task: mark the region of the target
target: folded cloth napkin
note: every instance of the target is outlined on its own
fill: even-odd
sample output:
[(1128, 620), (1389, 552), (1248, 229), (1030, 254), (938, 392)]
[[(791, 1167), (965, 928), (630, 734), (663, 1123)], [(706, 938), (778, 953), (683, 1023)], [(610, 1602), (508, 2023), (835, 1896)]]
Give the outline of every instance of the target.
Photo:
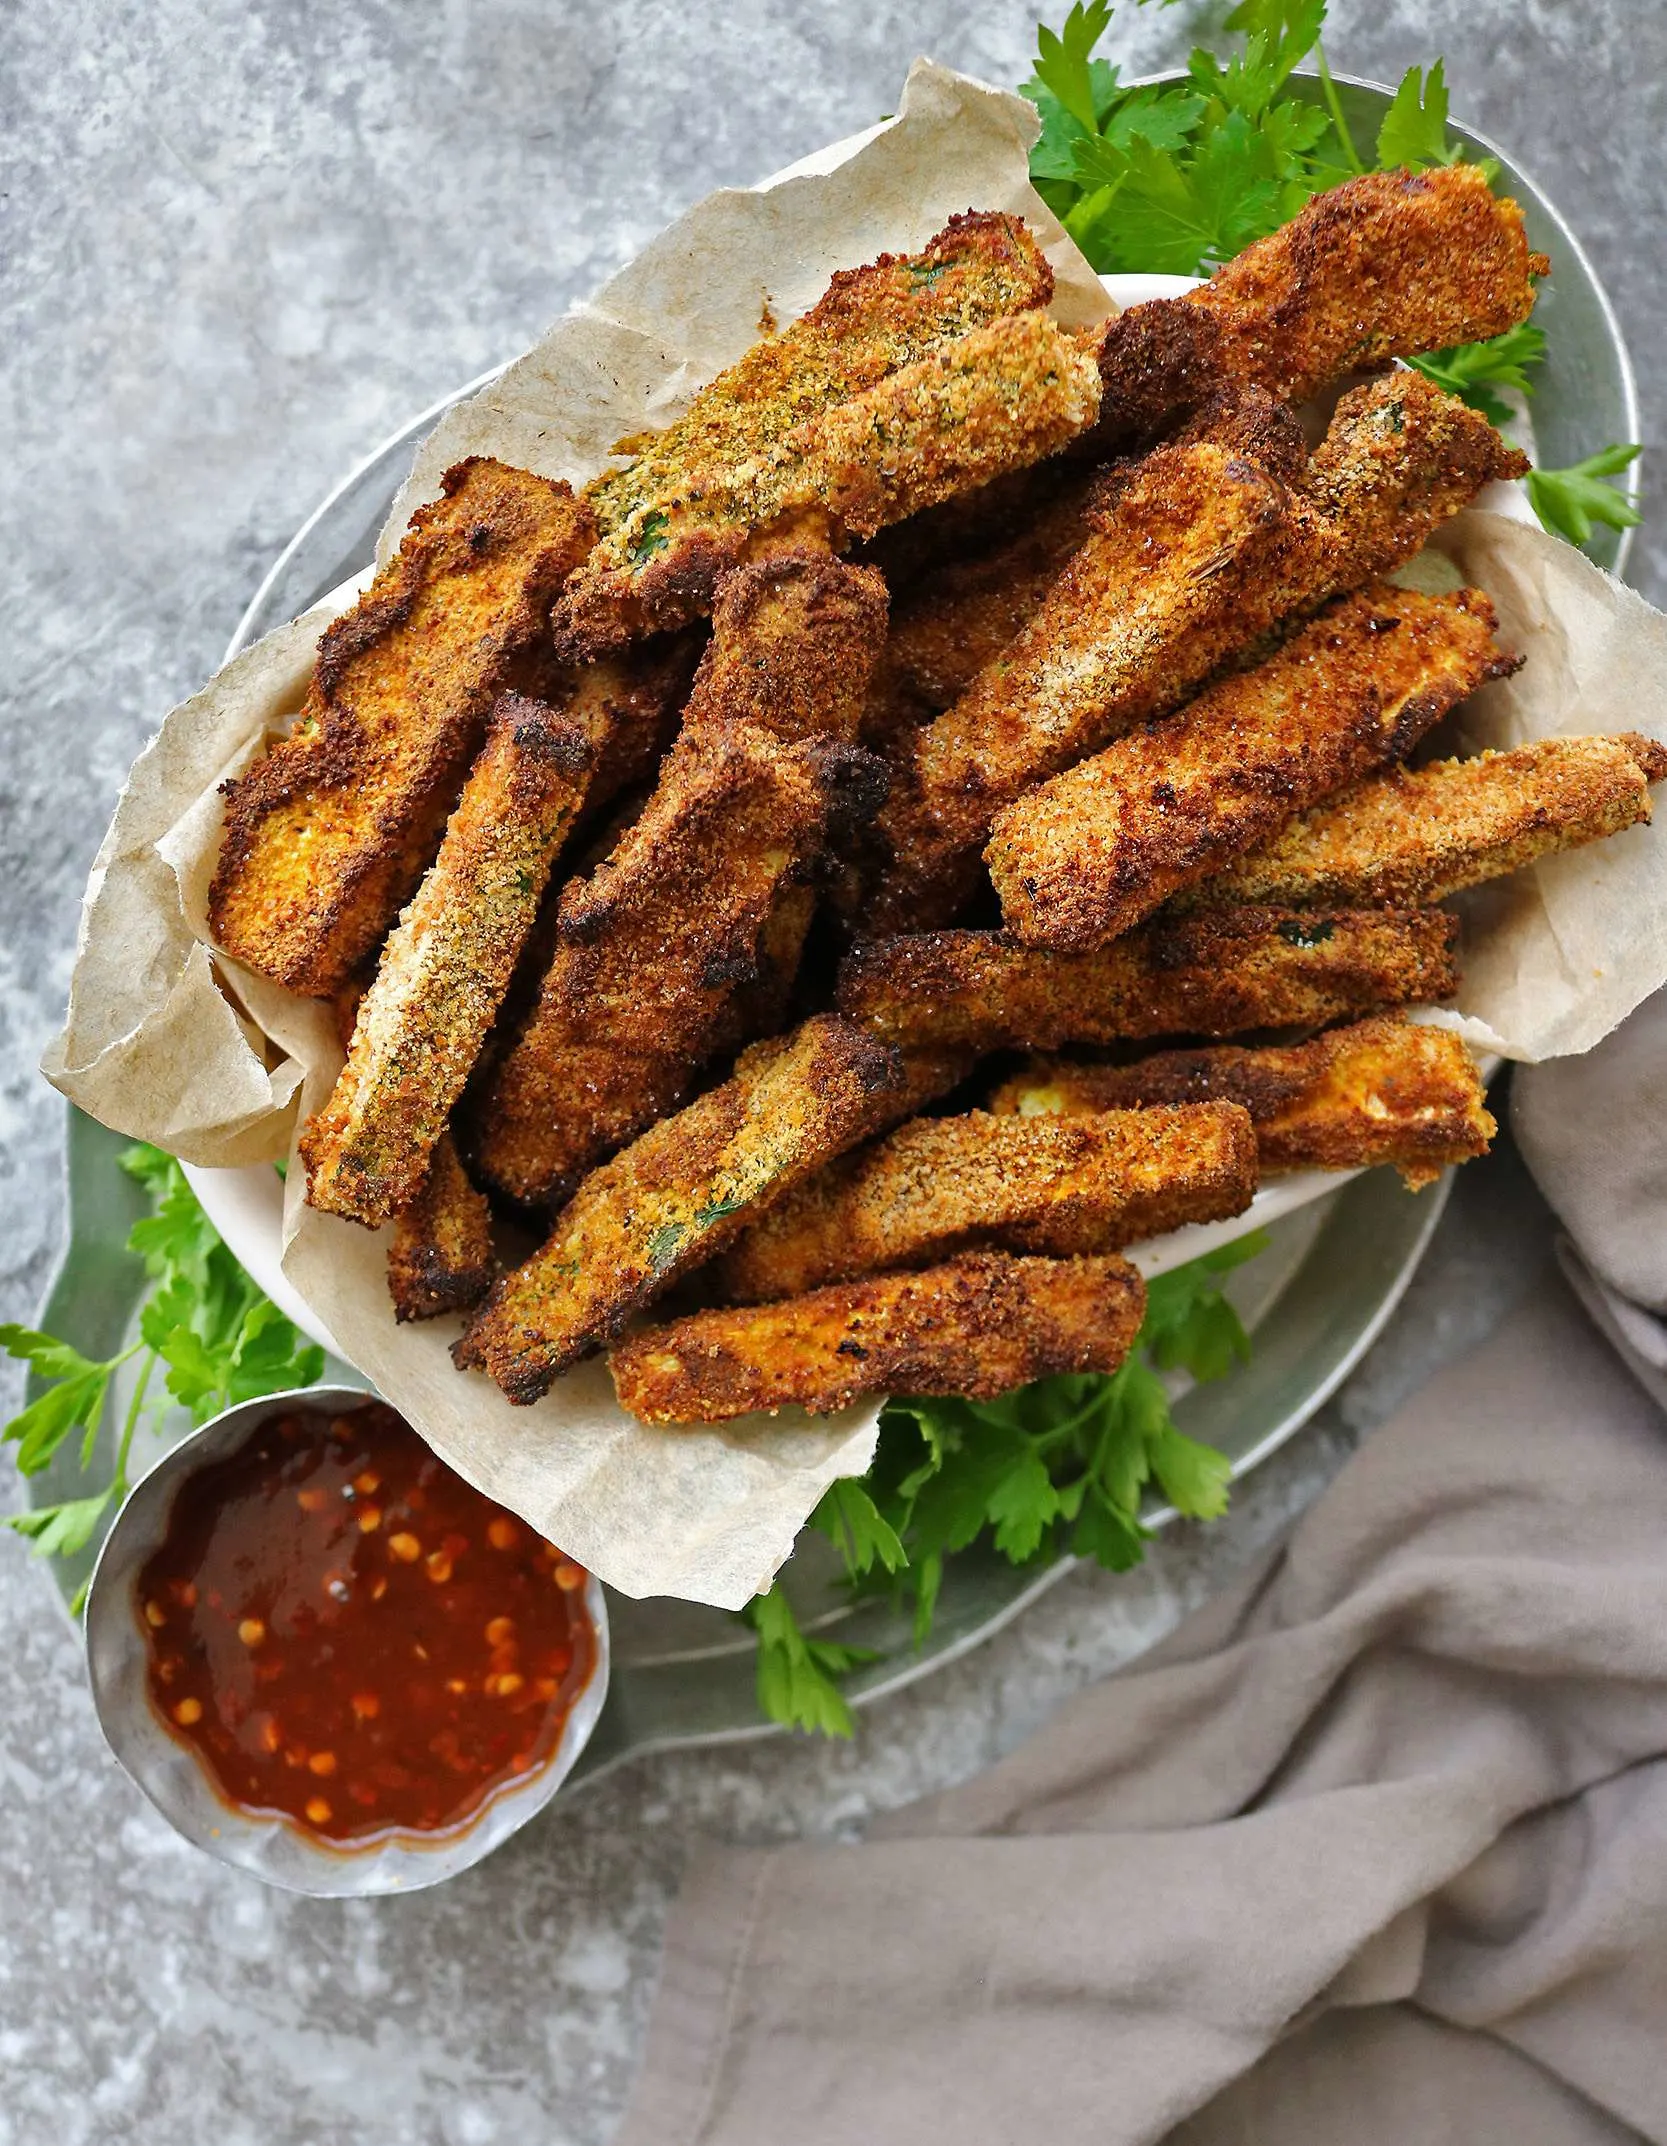
[(1667, 992), (1647, 1001), (1596, 1048), (1582, 1056), (1519, 1069), (1514, 1078), (1511, 1112), (1513, 1134), (1544, 1192), (1567, 1226), (1570, 1240), (1559, 1247), (1565, 1271), (1595, 1321), (1652, 1394), (1667, 1408), (1667, 998)]
[[(845, 2146), (953, 2139), (958, 2146), (1264, 2142), (1303, 2146), (1509, 2139), (1513, 2146), (1667, 2137), (1667, 1421), (1554, 1279), (1480, 1351), (1434, 1379), (1367, 1443), (1274, 1555), (1137, 1665), (1078, 1698), (1017, 1753), (966, 1785), (887, 1817), (862, 1845), (715, 1852), (695, 1868), (674, 1913), (645, 2065), (620, 2146)], [(1597, 1141), (1652, 1072), (1649, 1043), (1600, 1108), (1565, 1093), (1536, 1117), (1530, 1154), (1605, 1277), (1667, 1302), (1667, 1113), (1563, 1184), (1550, 1163), (1572, 1107)]]

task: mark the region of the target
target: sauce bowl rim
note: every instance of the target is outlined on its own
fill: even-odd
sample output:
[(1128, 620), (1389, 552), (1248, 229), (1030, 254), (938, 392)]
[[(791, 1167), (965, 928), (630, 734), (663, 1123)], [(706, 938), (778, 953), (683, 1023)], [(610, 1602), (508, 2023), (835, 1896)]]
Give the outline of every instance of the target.
[(546, 1762), (520, 1782), (497, 1789), (467, 1821), (427, 1841), (407, 1831), (359, 1847), (319, 1842), (286, 1817), (246, 1813), (222, 1797), (196, 1750), (164, 1725), (149, 1694), (147, 1642), (135, 1599), (138, 1572), (165, 1533), (176, 1489), (196, 1469), (231, 1453), (257, 1424), (294, 1407), (353, 1410), (383, 1399), (364, 1386), (324, 1383), (283, 1389), (231, 1405), (168, 1448), (136, 1482), (102, 1544), (89, 1584), (83, 1616), (88, 1682), (101, 1731), (122, 1770), (178, 1835), (215, 1859), (282, 1890), (317, 1897), (368, 1897), (425, 1890), (478, 1864), (551, 1802), (581, 1755), (603, 1710), (609, 1682), (609, 1633), (604, 1587), (588, 1570), (582, 1598), (594, 1640), (591, 1672), (571, 1702), (556, 1748)]

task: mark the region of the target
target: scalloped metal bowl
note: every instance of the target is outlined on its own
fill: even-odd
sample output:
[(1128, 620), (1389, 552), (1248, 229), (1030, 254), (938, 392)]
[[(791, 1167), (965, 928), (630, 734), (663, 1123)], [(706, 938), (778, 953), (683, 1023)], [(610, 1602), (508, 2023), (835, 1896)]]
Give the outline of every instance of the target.
[(122, 1767), (177, 1833), (217, 1859), (284, 1890), (320, 1897), (361, 1897), (426, 1889), (477, 1864), (547, 1806), (578, 1762), (602, 1713), (609, 1685), (609, 1626), (604, 1590), (590, 1575), (582, 1598), (595, 1635), (595, 1665), (569, 1713), (555, 1751), (541, 1768), (498, 1792), (465, 1824), (431, 1839), (399, 1834), (361, 1847), (326, 1847), (283, 1818), (245, 1813), (221, 1799), (195, 1752), (165, 1725), (149, 1694), (146, 1639), (136, 1592), (139, 1572), (163, 1539), (174, 1494), (188, 1474), (236, 1449), (253, 1426), (294, 1403), (350, 1411), (372, 1399), (361, 1388), (317, 1385), (237, 1404), (168, 1450), (134, 1490), (107, 1536), (95, 1567), (86, 1605), (86, 1643), (90, 1683), (100, 1725)]

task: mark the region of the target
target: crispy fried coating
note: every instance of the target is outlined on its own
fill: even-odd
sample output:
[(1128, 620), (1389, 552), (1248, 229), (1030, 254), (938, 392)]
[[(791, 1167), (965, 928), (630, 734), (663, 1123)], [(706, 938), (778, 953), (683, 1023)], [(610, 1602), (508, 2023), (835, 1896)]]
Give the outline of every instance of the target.
[(452, 1352), (459, 1367), (484, 1369), (514, 1402), (531, 1402), (588, 1349), (617, 1335), (629, 1317), (679, 1275), (719, 1252), (764, 1206), (869, 1133), (902, 1081), (898, 1055), (856, 1024), (821, 1015), (792, 1034), (744, 1053), (733, 1078), (657, 1124), (582, 1183), (539, 1252), (501, 1280)]
[(1176, 907), (1200, 907), (1224, 903), (1399, 904), (1440, 901), (1461, 889), (1520, 869), (1537, 858), (1607, 837), (1651, 817), (1650, 783), (1667, 778), (1667, 745), (1635, 733), (1540, 739), (1521, 747), (1427, 765), (1416, 771), (1393, 769), (1304, 814), (1263, 844), (1177, 898)]
[(1533, 276), (1548, 273), (1549, 262), (1528, 250), (1521, 211), (1514, 201), (1495, 197), (1477, 168), (1463, 164), (1420, 173), (1369, 173), (1316, 196), (1295, 219), (1225, 264), (1197, 292), (1131, 307), (1108, 326), (1103, 339), (1104, 431), (1108, 439), (1156, 438), (1228, 379), (1263, 389), (1288, 402), (1302, 402), (1346, 372), (1497, 335), (1527, 317), (1534, 303)]
[(876, 570), (846, 564), (811, 546), (780, 552), (726, 576), (714, 603), (712, 638), (703, 657), (685, 717), (684, 733), (717, 722), (749, 721), (788, 744), (820, 737), (852, 744), (858, 737), (870, 681), (888, 630), (889, 604), (883, 578)]
[(565, 889), (558, 917), (558, 946), (527, 1024), (491, 1078), (479, 1115), (478, 1164), (491, 1183), (517, 1200), (544, 1204), (560, 1198), (591, 1164), (679, 1102), (707, 1058), (733, 1037), (731, 1017), (741, 993), (767, 982), (761, 964), (771, 920), (795, 892), (794, 877), (822, 848), (858, 759), (849, 748), (783, 744), (751, 725), (736, 725), (674, 749), (651, 804), (596, 874)]
[(1045, 458), (1083, 433), (1096, 415), (1101, 384), (1090, 342), (1059, 328), (1044, 311), (1032, 310), (992, 321), (832, 407), (790, 432), (770, 453), (731, 465), (712, 465), (604, 538), (564, 590), (551, 615), (558, 649), (568, 660), (594, 657), (643, 632), (680, 625), (707, 612), (720, 578), (733, 567), (786, 546), (814, 540), (835, 551), (913, 513)]
[(1257, 1147), (1248, 1113), (1236, 1103), (1207, 1103), (1066, 1117), (986, 1113), (912, 1121), (815, 1175), (753, 1225), (722, 1260), (715, 1279), (728, 1301), (760, 1302), (887, 1270), (926, 1266), (968, 1249), (998, 1249), (1062, 1256), (1108, 1252), (1187, 1223), (1235, 1216), (1249, 1205), (1257, 1185)]
[(1297, 812), (1409, 751), (1422, 735), (1480, 684), (1515, 667), (1494, 645), (1494, 607), (1475, 589), (1431, 597), (1379, 582), (1336, 603), (1256, 668), (1224, 677), (1172, 716), (1148, 724), (1021, 797), (998, 817), (985, 856), (1009, 931), (1024, 944), (1082, 947), (1105, 944), (1153, 912), (1171, 895), (1267, 837)]
[(564, 889), (557, 918), (557, 945), (530, 1017), (488, 1084), (480, 1114), (479, 1165), (491, 1183), (522, 1202), (548, 1203), (563, 1197), (586, 1169), (682, 1100), (703, 1063), (784, 1014), (815, 893), (803, 883), (845, 821), (873, 811), (884, 772), (853, 744), (885, 633), (886, 600), (879, 574), (804, 552), (740, 569), (724, 588), (680, 736), (646, 808), (595, 874)]
[(432, 1153), (489, 1032), (561, 845), (582, 803), (592, 757), (585, 731), (566, 714), (516, 695), (503, 695), (495, 706), (485, 747), (471, 772), (433, 865), (384, 949), (375, 980), (359, 1005), (347, 1061), (327, 1102), (302, 1129), (298, 1146), (307, 1167), (309, 1204), (377, 1228), (409, 1205), (420, 1193)]
[(997, 657), (1032, 616), (1088, 532), (1087, 510), (1097, 474), (1091, 469), (1073, 467), (1061, 473), (1047, 498), (1000, 543), (972, 555), (949, 559), (918, 578), (903, 601), (894, 603), (886, 666), (902, 690), (929, 709), (942, 710), (957, 700), (984, 666)]
[(549, 602), (592, 542), (591, 512), (566, 486), (476, 457), (446, 472), (443, 498), (418, 510), (400, 550), (353, 609), (326, 629), (308, 697), (291, 731), (229, 788), (225, 832), (208, 902), (215, 943), (244, 965), (299, 993), (328, 997), (375, 950), (434, 853), (498, 693), (540, 682), (547, 657), (539, 643)]
[(616, 451), (634, 456), (628, 465), (597, 478), (587, 493), (606, 538), (682, 498), (692, 475), (735, 468), (779, 446), (803, 423), (988, 321), (1049, 303), (1053, 290), (1052, 271), (1021, 219), (1000, 212), (958, 214), (914, 256), (884, 255), (862, 268), (838, 271), (812, 310), (777, 334), (768, 334), (698, 394), (684, 415), (663, 431), (620, 443)]
[(1352, 1169), (1393, 1163), (1413, 1188), (1432, 1181), (1444, 1167), (1485, 1153), (1497, 1127), (1487, 1110), (1477, 1064), (1458, 1036), (1390, 1014), (1339, 1027), (1288, 1048), (1220, 1046), (1165, 1052), (1121, 1067), (1039, 1058), (995, 1090), (988, 1108), (1025, 1117), (1084, 1114), (1183, 1102), (1232, 1101), (1250, 1112), (1264, 1174), (1299, 1168)]
[(1091, 532), (1029, 623), (954, 705), (915, 735), (907, 779), (896, 787), (879, 824), (893, 854), (870, 909), (875, 929), (917, 929), (952, 917), (978, 884), (978, 856), (996, 814), (1029, 788), (1184, 700), (1206, 676), (1292, 614), (1303, 614), (1404, 560), (1487, 482), (1527, 467), (1483, 418), (1415, 373), (1401, 372), (1345, 395), (1299, 489), (1266, 467), (1206, 438), (1179, 441), (1109, 479), (1089, 514)]
[(958, 701), (912, 736), (906, 772), (881, 815), (880, 833), (892, 852), (869, 913), (879, 930), (942, 922), (958, 909), (977, 883), (978, 855), (995, 813), (1013, 797), (1128, 723), (1175, 703), (1224, 653), (1222, 620), (1237, 612), (1230, 593), (1254, 572), (1266, 573), (1285, 533), (1284, 494), (1264, 471), (1208, 443), (1160, 450), (1129, 479), (1119, 473), (1101, 481), (1087, 508), (1089, 535), (1051, 585), (1026, 625), (984, 666)]
[(490, 1212), (486, 1200), (468, 1178), (449, 1130), (436, 1142), (427, 1179), (415, 1200), (395, 1218), (395, 1235), (388, 1257), (388, 1282), (398, 1322), (422, 1320), (472, 1308), (486, 1296), (495, 1271)]
[(772, 1305), (703, 1312), (634, 1334), (615, 1348), (610, 1363), (620, 1404), (646, 1422), (662, 1424), (713, 1422), (790, 1405), (829, 1414), (865, 1394), (957, 1395), (990, 1401), (1020, 1385), (1058, 1373), (1111, 1372), (1121, 1364), (1136, 1339), (1145, 1310), (1145, 1289), (1135, 1268), (1117, 1257), (1056, 1260), (989, 1253), (968, 1255), (927, 1270), (838, 1285)]
[(1153, 921), (1106, 947), (1083, 952), (1023, 948), (1004, 934), (953, 930), (859, 942), (842, 964), (835, 997), (839, 1010), (905, 1050), (1039, 1048), (1173, 1035), (1225, 1035), (1281, 1026), (1316, 1026), (1348, 1014), (1448, 997), (1456, 987), (1454, 919), (1435, 909), (1302, 911), (1246, 907)]

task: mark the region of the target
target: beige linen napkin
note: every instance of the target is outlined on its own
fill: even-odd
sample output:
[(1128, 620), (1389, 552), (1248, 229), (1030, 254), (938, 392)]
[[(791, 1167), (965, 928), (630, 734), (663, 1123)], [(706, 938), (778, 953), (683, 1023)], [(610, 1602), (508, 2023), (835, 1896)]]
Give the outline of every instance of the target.
[(1435, 1379), (1369, 1441), (1271, 1559), (1135, 1667), (1081, 1696), (1012, 1757), (960, 1788), (892, 1815), (861, 1845), (716, 1852), (696, 1868), (674, 1915), (645, 2067), (620, 2146), (837, 2146), (952, 2141), (958, 2146), (1125, 2146), (1172, 2137), (1190, 2146), (1595, 2141), (1667, 2135), (1667, 1422), (1555, 1280), (1485, 1346)]
[(1579, 1057), (1519, 1068), (1513, 1078), (1511, 1113), (1513, 1132), (1540, 1185), (1570, 1231), (1559, 1250), (1567, 1276), (1594, 1319), (1652, 1395), (1667, 1409), (1667, 992), (1646, 1001), (1596, 1047)]

